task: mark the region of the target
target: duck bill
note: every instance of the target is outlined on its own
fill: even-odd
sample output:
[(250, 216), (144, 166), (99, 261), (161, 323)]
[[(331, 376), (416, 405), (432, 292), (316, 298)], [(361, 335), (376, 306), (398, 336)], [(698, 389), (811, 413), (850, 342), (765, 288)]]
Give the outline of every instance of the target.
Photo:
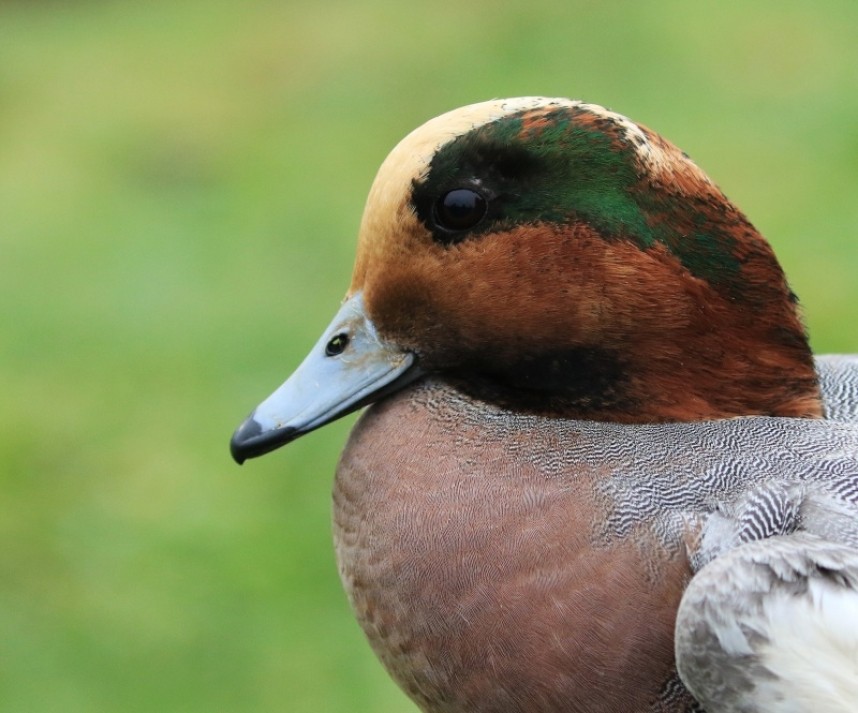
[(362, 294), (358, 292), (346, 300), (315, 346), (291, 377), (257, 407), (235, 432), (230, 443), (232, 456), (241, 465), (246, 459), (263, 455), (311, 431), (400, 389), (421, 375), (415, 355), (381, 339), (364, 308)]

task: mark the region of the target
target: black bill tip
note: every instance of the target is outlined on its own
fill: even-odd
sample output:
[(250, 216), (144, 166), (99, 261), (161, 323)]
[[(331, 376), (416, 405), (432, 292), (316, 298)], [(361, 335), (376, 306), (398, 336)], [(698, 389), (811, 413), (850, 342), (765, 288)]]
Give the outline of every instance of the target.
[(240, 465), (246, 460), (266, 454), (293, 440), (300, 434), (297, 428), (283, 428), (264, 431), (261, 426), (251, 414), (239, 427), (234, 433), (230, 442), (230, 452), (234, 460)]

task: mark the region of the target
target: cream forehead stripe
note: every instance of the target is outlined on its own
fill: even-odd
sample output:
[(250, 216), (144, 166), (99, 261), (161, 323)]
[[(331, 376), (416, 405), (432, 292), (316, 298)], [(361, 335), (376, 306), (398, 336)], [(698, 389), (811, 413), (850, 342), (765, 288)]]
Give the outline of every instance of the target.
[(367, 206), (372, 206), (373, 211), (388, 216), (406, 203), (410, 192), (411, 182), (424, 174), (437, 150), (456, 137), (485, 124), (521, 111), (550, 107), (578, 107), (613, 120), (621, 127), (630, 143), (637, 151), (642, 163), (652, 172), (661, 173), (674, 159), (666, 154), (661, 146), (653, 143), (639, 125), (625, 117), (598, 105), (563, 98), (522, 97), (487, 101), (459, 108), (433, 118), (410, 133), (396, 146), (381, 165), (368, 197)]
[(388, 220), (409, 200), (412, 181), (421, 177), (425, 172), (438, 148), (455, 138), (473, 129), (519, 111), (547, 106), (577, 106), (581, 103), (565, 99), (550, 99), (539, 97), (525, 97), (521, 98), (492, 100), (459, 108), (435, 117), (414, 130), (398, 143), (383, 162), (369, 192), (361, 232), (363, 236), (377, 226), (373, 225), (375, 216), (380, 216), (382, 220)]
[[(431, 119), (410, 133), (396, 145), (381, 165), (369, 193), (360, 228), (358, 258), (383, 248), (378, 239), (389, 232), (393, 221), (414, 220), (409, 204), (412, 182), (424, 176), (434, 155), (441, 146), (469, 131), (512, 114), (533, 109), (556, 107), (575, 107), (612, 120), (622, 129), (628, 142), (635, 150), (643, 166), (654, 176), (663, 176), (669, 173), (676, 164), (678, 152), (670, 146), (671, 151), (659, 140), (652, 141), (646, 131), (626, 117), (597, 105), (564, 98), (532, 97), (520, 97), (493, 100), (461, 107)], [(707, 183), (709, 179), (688, 160), (685, 165)], [(358, 277), (361, 271), (357, 269), (354, 277)]]

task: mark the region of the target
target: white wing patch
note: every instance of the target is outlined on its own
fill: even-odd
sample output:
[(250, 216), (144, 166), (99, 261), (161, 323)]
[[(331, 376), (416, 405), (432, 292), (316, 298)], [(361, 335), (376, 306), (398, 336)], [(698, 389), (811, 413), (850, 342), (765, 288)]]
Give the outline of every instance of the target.
[(772, 711), (854, 712), (858, 707), (858, 592), (828, 580), (812, 579), (805, 596), (800, 597), (788, 592), (779, 592), (767, 599), (764, 610), (769, 634), (769, 642), (760, 648), (759, 655), (764, 666), (775, 675), (773, 679), (761, 681), (758, 687), (761, 710)]
[(709, 713), (854, 713), (858, 708), (858, 549), (801, 532), (748, 543), (716, 558), (692, 579), (680, 604), (676, 625), (676, 665), (684, 683)]

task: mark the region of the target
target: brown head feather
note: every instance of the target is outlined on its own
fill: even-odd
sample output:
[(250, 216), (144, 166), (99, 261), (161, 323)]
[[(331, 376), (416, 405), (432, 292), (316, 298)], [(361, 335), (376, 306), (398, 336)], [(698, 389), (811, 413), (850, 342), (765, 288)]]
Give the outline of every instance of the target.
[[(696, 227), (715, 225), (728, 239), (738, 269), (728, 285), (696, 275), (688, 266), (708, 256), (678, 252), (668, 241), (643, 244), (623, 235), (609, 235), (586, 219), (511, 223), (454, 244), (440, 243), (417, 213), (412, 192), (426, 179), (434, 152), (458, 136), (520, 108), (493, 102), (435, 119), (406, 138), (383, 164), (367, 202), (351, 292), (362, 290), (368, 312), (383, 336), (418, 354), (424, 368), (448, 375), (473, 395), (520, 409), (570, 417), (630, 422), (709, 419), (752, 414), (817, 417), (823, 413), (812, 359), (795, 301), (773, 252), (763, 238), (694, 163), (660, 136), (602, 109), (614, 144), (627, 136), (634, 145), (639, 176), (634, 190), (653, 194), (656, 209), (646, 215), (650, 227), (669, 220), (675, 236), (693, 235)], [(553, 103), (524, 115), (525, 134), (532, 135)], [(599, 121), (599, 112), (587, 110), (586, 121)]]

